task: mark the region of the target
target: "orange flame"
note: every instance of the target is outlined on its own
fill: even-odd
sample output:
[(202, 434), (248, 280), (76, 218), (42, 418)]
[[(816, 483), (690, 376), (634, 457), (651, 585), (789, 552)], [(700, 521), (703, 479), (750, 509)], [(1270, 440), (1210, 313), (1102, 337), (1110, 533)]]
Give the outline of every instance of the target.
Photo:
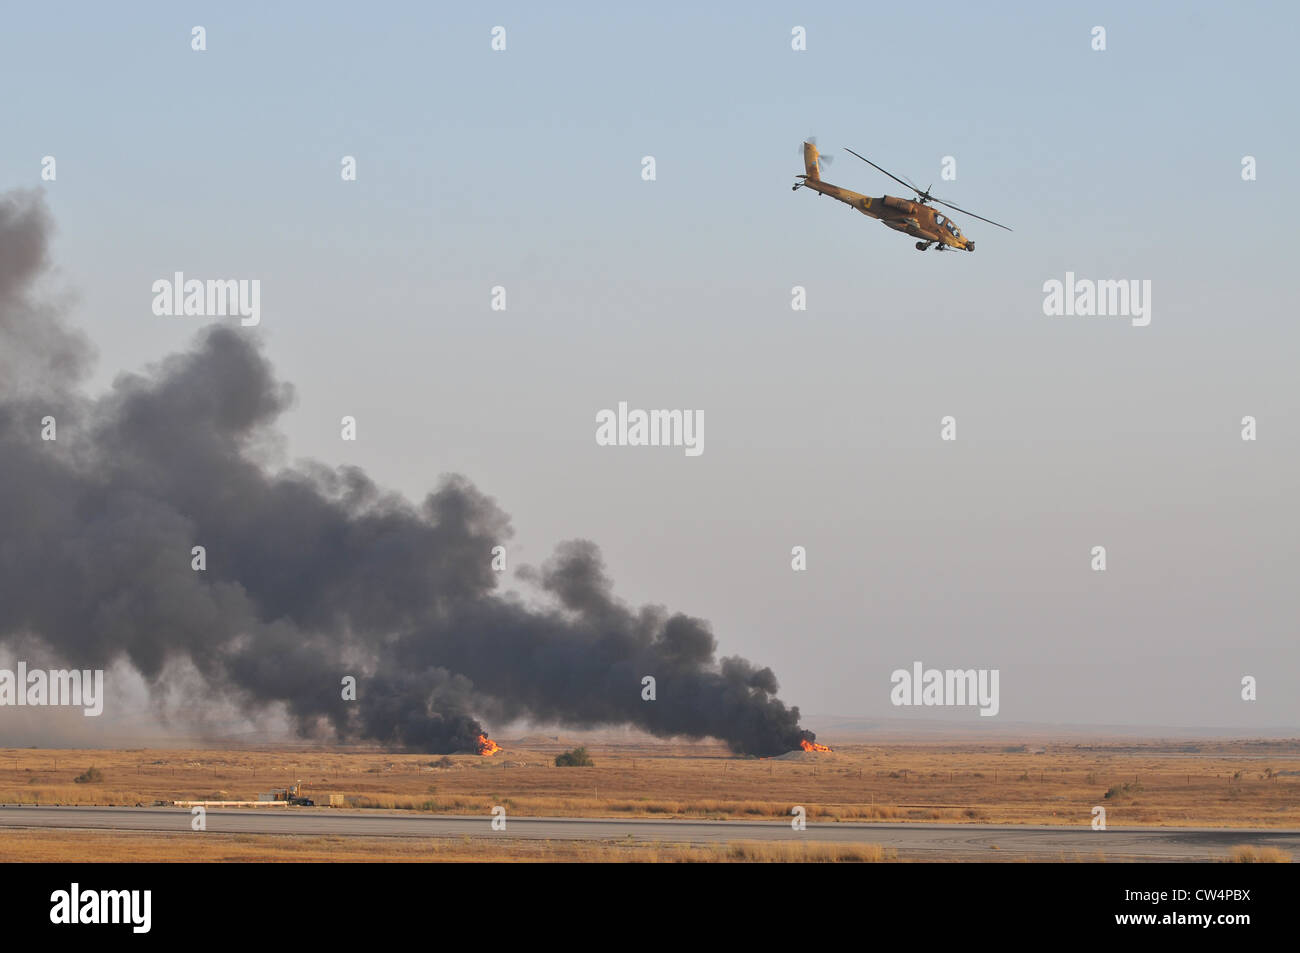
[(832, 752), (831, 748), (825, 745), (815, 743), (805, 739), (800, 741), (801, 750), (813, 752)]
[(483, 734), (478, 735), (478, 749), (477, 753), (482, 756), (491, 756), (502, 750), (498, 744)]

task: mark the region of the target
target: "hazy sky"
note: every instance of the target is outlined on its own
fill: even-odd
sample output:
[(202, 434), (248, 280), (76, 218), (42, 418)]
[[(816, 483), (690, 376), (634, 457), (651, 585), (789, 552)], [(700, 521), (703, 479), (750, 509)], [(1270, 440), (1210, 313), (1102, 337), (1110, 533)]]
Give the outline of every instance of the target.
[[(1296, 574), (1300, 573), (1295, 306), (1296, 6), (1289, 4), (818, 4), (633, 5), (281, 4), (18, 5), (6, 11), (0, 58), (6, 96), (0, 187), (44, 187), (58, 227), (52, 290), (74, 294), (73, 317), (99, 348), (95, 387), (188, 345), (205, 319), (153, 315), (151, 282), (172, 276), (262, 279), (262, 325), (251, 328), (299, 399), (285, 421), (287, 457), (360, 464), (379, 482), (420, 498), (444, 471), (465, 473), (514, 517), (511, 566), (541, 561), (560, 540), (588, 537), (601, 546), (620, 595), (710, 619), (722, 650), (774, 667), (785, 700), (810, 713), (904, 717), (923, 713), (889, 705), (890, 671), (912, 665), (1001, 669), (1001, 720), (1249, 727), (1292, 724), (1300, 714)], [(832, 200), (790, 190), (808, 134), (837, 157), (825, 178), (869, 195), (907, 193), (841, 149), (845, 145), (1014, 231), (953, 213), (978, 251), (939, 255)], [(596, 446), (595, 413), (618, 405), (703, 410), (706, 451)], [(1043, 282), (1066, 275), (1152, 281), (1152, 321), (1043, 315)], [(359, 441), (340, 440), (342, 415), (358, 417)], [(1239, 699), (1245, 674), (1259, 677), (1259, 701)], [(57, 157), (57, 181), (40, 183), (44, 155)], [(1241, 440), (1242, 416), (1258, 418), (1258, 441)], [(807, 547), (808, 571), (791, 571), (793, 545)], [(341, 181), (342, 156), (356, 156), (358, 181)], [(1107, 572), (1089, 569), (1094, 545), (1107, 547)], [(958, 440), (940, 441), (942, 416), (956, 417)], [(807, 51), (791, 51), (793, 26), (807, 27)], [(808, 310), (791, 310), (792, 286), (807, 288)], [(506, 27), (507, 50), (490, 50), (492, 26)], [(191, 50), (192, 26), (206, 27), (207, 51)], [(1242, 181), (1244, 155), (1257, 158), (1258, 181)], [(942, 157), (956, 157), (956, 181), (940, 180)], [(507, 288), (507, 311), (488, 307), (496, 285)], [(642, 180), (642, 156), (655, 156), (657, 180)], [(1090, 48), (1095, 25), (1106, 27), (1106, 51)]]

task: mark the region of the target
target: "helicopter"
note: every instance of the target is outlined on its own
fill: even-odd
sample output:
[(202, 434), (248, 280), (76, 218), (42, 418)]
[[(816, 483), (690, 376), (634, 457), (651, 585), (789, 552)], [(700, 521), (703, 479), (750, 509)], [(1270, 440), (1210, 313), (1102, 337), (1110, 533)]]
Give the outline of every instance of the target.
[(930, 192), (895, 176), (863, 156), (846, 147), (846, 151), (913, 191), (917, 197), (913, 200), (891, 196), (870, 197), (824, 182), (821, 177), (821, 163), (832, 157), (820, 155), (814, 139), (803, 142), (803, 153), (806, 171), (791, 189), (808, 188), (821, 194), (830, 196), (881, 222), (888, 227), (920, 239), (914, 244), (917, 250), (924, 251), (934, 246), (938, 252), (953, 249), (974, 251), (974, 241), (966, 238), (954, 222), (928, 203), (936, 203), (1010, 231), (1009, 227), (967, 211), (933, 196)]

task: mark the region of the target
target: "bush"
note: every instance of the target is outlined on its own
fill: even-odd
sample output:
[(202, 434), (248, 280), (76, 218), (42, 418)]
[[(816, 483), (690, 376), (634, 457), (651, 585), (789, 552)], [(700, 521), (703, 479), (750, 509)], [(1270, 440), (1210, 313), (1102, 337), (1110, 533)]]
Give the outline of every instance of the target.
[(1239, 863), (1291, 863), (1290, 854), (1283, 850), (1275, 847), (1258, 847), (1246, 845), (1240, 845), (1233, 848), (1228, 862)]
[(429, 766), (434, 768), (447, 769), (455, 766), (455, 762), (450, 757), (445, 755), (436, 761), (429, 762)]
[(594, 763), (590, 757), (586, 748), (581, 746), (556, 756), (555, 763), (556, 767), (575, 766), (593, 766)]
[(83, 773), (73, 779), (75, 783), (101, 783), (104, 779), (103, 773), (93, 766), (91, 766)]
[(1143, 791), (1143, 787), (1140, 783), (1135, 781), (1113, 786), (1105, 792), (1104, 799), (1117, 799), (1123, 797), (1128, 797)]

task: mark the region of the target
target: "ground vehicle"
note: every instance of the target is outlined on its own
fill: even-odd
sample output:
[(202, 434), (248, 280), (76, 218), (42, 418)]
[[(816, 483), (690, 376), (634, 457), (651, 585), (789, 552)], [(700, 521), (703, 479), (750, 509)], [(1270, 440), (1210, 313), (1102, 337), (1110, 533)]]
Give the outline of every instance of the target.
[(274, 790), (273, 799), (277, 801), (286, 801), (289, 805), (302, 806), (314, 806), (314, 801), (303, 794), (303, 783), (299, 780), (287, 788)]

